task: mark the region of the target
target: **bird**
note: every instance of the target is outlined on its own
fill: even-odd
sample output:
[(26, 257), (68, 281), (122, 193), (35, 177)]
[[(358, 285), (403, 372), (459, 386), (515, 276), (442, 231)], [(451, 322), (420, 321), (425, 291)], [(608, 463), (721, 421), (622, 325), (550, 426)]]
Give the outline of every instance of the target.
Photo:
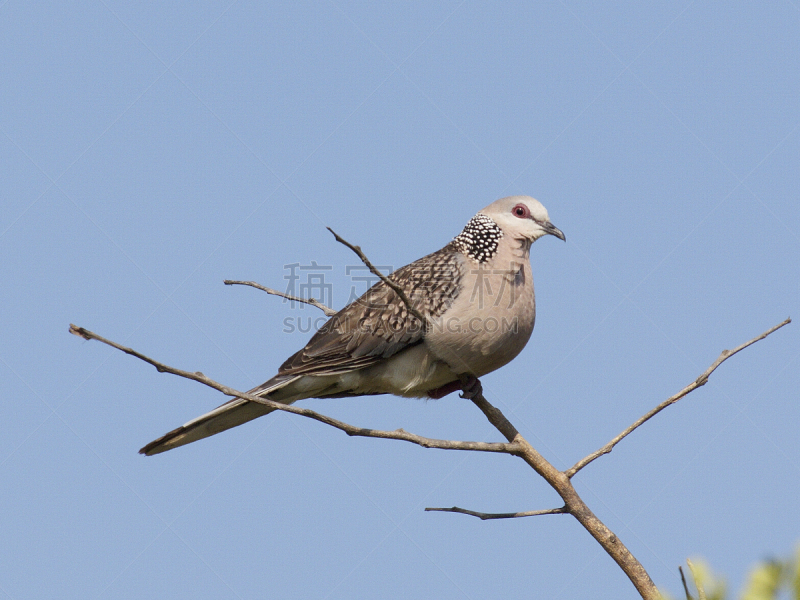
[[(497, 200), (472, 217), (461, 232), (443, 248), (392, 272), (388, 278), (403, 290), (415, 312), (382, 280), (373, 285), (365, 294), (337, 312), (311, 338), (306, 345), (282, 364), (275, 376), (247, 393), (288, 405), (305, 398), (337, 398), (380, 394), (437, 399), (457, 390), (475, 394), (480, 388), (479, 378), (507, 364), (521, 352), (531, 336), (535, 321), (535, 298), (529, 254), (532, 243), (547, 234), (566, 241), (565, 234), (551, 223), (546, 208), (530, 196), (512, 196)], [(272, 412), (274, 408), (241, 398), (233, 398), (215, 409), (186, 423), (143, 447), (139, 454), (154, 455), (203, 439)]]

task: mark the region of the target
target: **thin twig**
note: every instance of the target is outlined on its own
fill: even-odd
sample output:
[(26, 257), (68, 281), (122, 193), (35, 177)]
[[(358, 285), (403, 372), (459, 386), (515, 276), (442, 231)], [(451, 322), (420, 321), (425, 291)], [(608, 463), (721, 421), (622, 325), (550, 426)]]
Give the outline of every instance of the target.
[(683, 571), (682, 566), (678, 566), (682, 582), (686, 597), (686, 600), (694, 600), (689, 591), (686, 579)]
[(763, 339), (791, 322), (791, 318), (787, 318), (785, 321), (771, 328), (760, 335), (744, 343), (732, 350), (724, 350), (713, 364), (693, 382), (676, 394), (667, 399), (644, 415), (605, 445), (596, 451), (582, 459), (564, 473), (570, 478), (586, 466), (601, 456), (610, 453), (619, 442), (647, 421), (670, 405), (676, 402), (696, 389), (706, 384), (710, 375), (726, 360), (751, 345)]
[(224, 280), (224, 285), (244, 285), (253, 287), (272, 295), (282, 297), (291, 301), (296, 301), (308, 304), (320, 309), (329, 317), (335, 315), (338, 311), (325, 305), (313, 298), (307, 299), (299, 297), (272, 289), (252, 281)]
[(489, 452), (515, 454), (519, 449), (518, 445), (511, 443), (496, 443), (444, 440), (428, 438), (407, 432), (402, 429), (391, 431), (376, 430), (354, 426), (332, 418), (309, 409), (305, 409), (283, 404), (257, 396), (241, 392), (217, 382), (199, 372), (190, 372), (168, 366), (129, 348), (116, 343), (86, 329), (71, 324), (68, 332), (88, 340), (96, 340), (137, 358), (152, 365), (161, 373), (168, 373), (195, 381), (217, 390), (228, 396), (238, 397), (265, 405), (276, 410), (280, 410), (312, 419), (334, 427), (351, 436), (402, 440), (427, 448)]
[(687, 564), (689, 567), (693, 577), (698, 593), (698, 600), (706, 600), (706, 595), (701, 581), (700, 581), (698, 572), (693, 564), (691, 560), (687, 559)]
[(558, 508), (532, 511), (509, 513), (483, 513), (457, 507), (448, 508), (425, 508), (424, 511), (439, 512), (449, 512), (465, 514), (476, 517), (482, 520), (505, 519), (544, 515), (561, 514), (568, 514), (568, 510), (564, 507)]
[(413, 305), (403, 289), (376, 268), (361, 250), (360, 246), (354, 245), (345, 240), (340, 236), (331, 228), (326, 227), (334, 236), (337, 242), (341, 243), (353, 251), (369, 269), (372, 273), (378, 277), (395, 292), (406, 306), (409, 312), (420, 321), (426, 331), (429, 326), (428, 321)]

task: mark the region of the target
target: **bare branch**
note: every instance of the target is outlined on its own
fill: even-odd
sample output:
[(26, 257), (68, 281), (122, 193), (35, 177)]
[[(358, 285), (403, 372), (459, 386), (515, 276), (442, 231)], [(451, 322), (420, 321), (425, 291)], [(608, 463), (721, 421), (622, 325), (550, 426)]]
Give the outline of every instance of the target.
[[(473, 394), (470, 399), (484, 414), (490, 422), (509, 442), (513, 442), (520, 434), (517, 430), (507, 419), (500, 410), (487, 401), (483, 395), (482, 388), (479, 387), (477, 392)], [(467, 383), (467, 376), (461, 375), (461, 382), (463, 386)]]
[(68, 332), (88, 340), (96, 340), (137, 358), (155, 367), (158, 372), (172, 374), (198, 382), (217, 390), (228, 396), (243, 398), (273, 408), (312, 419), (339, 429), (350, 436), (402, 440), (427, 448), (515, 454), (520, 448), (514, 443), (494, 443), (444, 440), (428, 438), (407, 432), (402, 429), (391, 431), (376, 430), (354, 426), (332, 418), (309, 409), (305, 409), (283, 404), (257, 396), (241, 392), (212, 380), (200, 372), (190, 372), (168, 366), (131, 349), (104, 338), (86, 329), (71, 324)]
[(482, 520), (505, 519), (544, 515), (561, 514), (568, 514), (568, 510), (564, 507), (558, 508), (532, 511), (509, 513), (483, 513), (457, 507), (448, 508), (425, 508), (424, 511), (447, 512), (460, 513), (476, 517)]
[(732, 350), (724, 350), (713, 364), (693, 382), (676, 394), (667, 399), (643, 416), (601, 448), (577, 462), (574, 466), (564, 472), (567, 477), (572, 478), (576, 473), (601, 456), (610, 453), (617, 444), (640, 426), (667, 407), (679, 400), (707, 382), (710, 375), (726, 360), (751, 345), (763, 339), (791, 322), (791, 318), (787, 318), (785, 321), (771, 328), (760, 335), (744, 343)]
[(564, 502), (563, 510), (574, 517), (594, 538), (623, 571), (644, 600), (661, 600), (661, 596), (652, 580), (642, 565), (615, 534), (595, 515), (582, 499), (574, 488), (569, 478), (550, 463), (524, 438), (499, 410), (486, 400), (480, 389), (470, 389), (468, 378), (461, 378), (465, 396), (471, 395), (471, 400), (484, 414), (487, 418), (509, 441), (518, 445), (521, 449), (514, 454), (521, 458), (545, 480), (559, 495)]
[(320, 309), (329, 317), (335, 315), (338, 311), (325, 305), (313, 298), (307, 299), (295, 296), (272, 289), (251, 281), (224, 280), (224, 285), (244, 285), (253, 287), (272, 295), (282, 297), (291, 301), (296, 301), (308, 304)]
[(682, 566), (678, 566), (679, 570), (683, 587), (685, 592), (686, 598), (686, 600), (693, 600), (693, 598), (690, 593), (688, 587), (686, 579), (683, 571)]
[(354, 245), (340, 237), (331, 227), (326, 227), (334, 236), (337, 242), (341, 243), (353, 251), (369, 269), (373, 274), (377, 276), (397, 294), (406, 306), (409, 312), (420, 321), (426, 329), (429, 325), (428, 321), (413, 305), (403, 289), (376, 268), (361, 250), (360, 246)]

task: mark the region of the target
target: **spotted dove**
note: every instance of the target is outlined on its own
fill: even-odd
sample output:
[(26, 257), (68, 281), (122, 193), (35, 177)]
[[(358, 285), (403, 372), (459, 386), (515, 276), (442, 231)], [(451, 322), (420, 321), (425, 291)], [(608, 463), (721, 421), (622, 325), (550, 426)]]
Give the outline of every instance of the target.
[[(462, 388), (462, 378), (470, 382), (503, 366), (519, 354), (531, 336), (535, 319), (535, 301), (529, 254), (532, 242), (548, 233), (565, 241), (565, 235), (550, 222), (546, 209), (536, 200), (525, 195), (500, 199), (480, 211), (447, 246), (395, 271), (388, 277), (402, 288), (414, 307), (427, 321), (422, 324), (409, 310), (397, 293), (381, 281), (370, 288), (364, 295), (335, 314), (302, 349), (285, 361), (274, 377), (248, 393), (286, 404), (307, 398), (340, 397), (391, 393), (399, 396), (437, 398)], [(142, 448), (139, 453), (153, 455), (205, 438), (273, 411), (268, 406), (236, 397), (217, 408), (168, 433)]]

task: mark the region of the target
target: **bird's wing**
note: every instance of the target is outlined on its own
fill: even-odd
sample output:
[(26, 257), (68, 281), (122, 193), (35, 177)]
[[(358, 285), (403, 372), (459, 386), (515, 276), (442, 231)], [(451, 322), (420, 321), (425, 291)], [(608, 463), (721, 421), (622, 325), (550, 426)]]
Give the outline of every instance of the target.
[[(361, 297), (338, 312), (312, 337), (305, 347), (286, 360), (279, 370), (278, 377), (312, 374), (321, 375), (342, 373), (369, 366), (421, 341), (425, 333), (423, 324), (411, 314), (396, 292), (380, 280)], [(451, 244), (394, 272), (388, 277), (401, 287), (417, 310), (429, 319), (439, 317), (452, 303), (459, 291), (463, 273), (463, 260)]]

